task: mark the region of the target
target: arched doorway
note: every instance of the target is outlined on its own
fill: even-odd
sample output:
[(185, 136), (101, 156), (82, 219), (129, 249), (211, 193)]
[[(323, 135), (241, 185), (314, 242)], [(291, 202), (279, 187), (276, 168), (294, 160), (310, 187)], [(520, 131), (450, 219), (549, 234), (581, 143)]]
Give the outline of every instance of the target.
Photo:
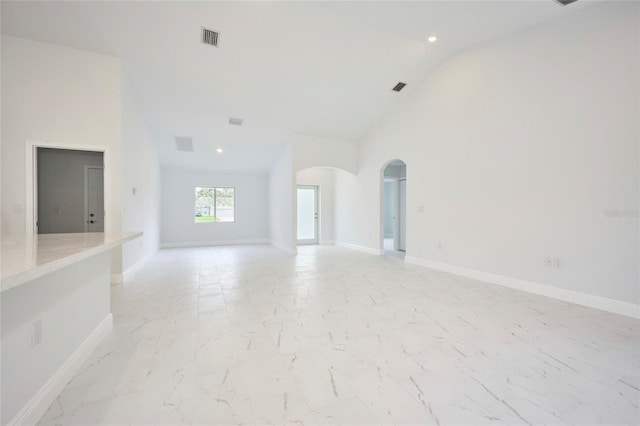
[(406, 185), (407, 167), (404, 161), (397, 159), (386, 162), (381, 171), (381, 228), (380, 232), (381, 238), (380, 247), (381, 253), (393, 257), (404, 259), (406, 248)]

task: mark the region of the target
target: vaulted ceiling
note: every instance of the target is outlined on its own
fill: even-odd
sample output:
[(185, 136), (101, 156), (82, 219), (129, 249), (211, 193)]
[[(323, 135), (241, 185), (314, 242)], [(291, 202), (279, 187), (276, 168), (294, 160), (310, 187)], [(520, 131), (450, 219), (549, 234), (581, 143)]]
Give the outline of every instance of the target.
[[(164, 166), (229, 171), (266, 171), (285, 140), (294, 133), (356, 140), (390, 109), (415, 89), (434, 67), (455, 52), (586, 7), (591, 3), (584, 0), (564, 7), (552, 0), (533, 1), (311, 2), (222, 2), (88, 1), (2, 2), (2, 33), (120, 57), (123, 65), (123, 74), (142, 112)], [(200, 40), (201, 26), (220, 32), (218, 48), (203, 44)], [(176, 152), (173, 136), (191, 136), (194, 144), (194, 153)], [(392, 92), (392, 88), (399, 80), (408, 84), (402, 92)], [(243, 126), (230, 126), (229, 117), (244, 118)], [(435, 45), (427, 42), (428, 36), (438, 36)], [(218, 147), (224, 148), (224, 154), (215, 154)]]

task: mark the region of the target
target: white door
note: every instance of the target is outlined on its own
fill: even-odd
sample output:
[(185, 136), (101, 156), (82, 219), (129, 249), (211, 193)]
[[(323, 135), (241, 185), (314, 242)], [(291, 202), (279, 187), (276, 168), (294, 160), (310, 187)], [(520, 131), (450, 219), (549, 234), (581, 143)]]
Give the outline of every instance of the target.
[(297, 188), (297, 240), (298, 244), (318, 244), (318, 226), (319, 222), (318, 201), (318, 186), (299, 185)]
[(85, 207), (86, 232), (104, 232), (104, 175), (103, 168), (99, 167), (93, 167), (89, 166), (85, 168)]
[(399, 204), (398, 208), (399, 214), (399, 221), (398, 250), (402, 251), (406, 251), (406, 179), (399, 179), (399, 185), (398, 198)]

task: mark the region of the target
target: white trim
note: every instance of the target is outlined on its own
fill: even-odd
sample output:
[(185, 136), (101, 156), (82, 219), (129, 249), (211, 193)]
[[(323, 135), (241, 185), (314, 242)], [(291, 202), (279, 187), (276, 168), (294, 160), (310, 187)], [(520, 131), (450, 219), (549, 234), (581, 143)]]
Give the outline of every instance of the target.
[(416, 265), (439, 270), (466, 277), (506, 287), (553, 298), (601, 310), (634, 318), (640, 319), (640, 305), (633, 304), (599, 296), (592, 295), (538, 283), (490, 273), (430, 260), (423, 259), (415, 257), (405, 256), (405, 262)]
[(270, 242), (266, 239), (248, 239), (244, 240), (229, 240), (207, 241), (178, 242), (164, 242), (160, 244), (160, 248), (178, 248), (191, 247), (214, 246), (237, 245), (267, 244)]
[(347, 248), (353, 250), (369, 254), (376, 255), (382, 255), (384, 254), (384, 250), (377, 250), (372, 248), (345, 242), (335, 241), (335, 245)]
[(104, 227), (104, 233), (108, 234), (112, 231), (113, 225), (111, 222), (113, 220), (111, 200), (112, 185), (111, 178), (111, 170), (112, 166), (110, 152), (108, 147), (102, 146), (68, 144), (46, 141), (36, 141), (26, 140), (25, 145), (26, 194), (25, 211), (26, 235), (33, 235), (38, 233), (35, 225), (36, 217), (35, 208), (37, 208), (37, 203), (36, 199), (37, 195), (37, 180), (35, 175), (37, 172), (36, 160), (37, 156), (37, 147), (98, 152), (103, 152), (104, 190), (104, 206), (105, 210)]
[(36, 424), (49, 407), (59, 395), (67, 384), (79, 370), (84, 363), (113, 327), (113, 317), (110, 312), (76, 349), (71, 355), (49, 379), (36, 393), (18, 412), (8, 423), (8, 425), (31, 425)]
[(320, 245), (334, 245), (336, 244), (334, 240), (321, 240), (319, 244)]
[(112, 286), (114, 285), (121, 284), (123, 281), (123, 274), (111, 274), (111, 281), (110, 281)]

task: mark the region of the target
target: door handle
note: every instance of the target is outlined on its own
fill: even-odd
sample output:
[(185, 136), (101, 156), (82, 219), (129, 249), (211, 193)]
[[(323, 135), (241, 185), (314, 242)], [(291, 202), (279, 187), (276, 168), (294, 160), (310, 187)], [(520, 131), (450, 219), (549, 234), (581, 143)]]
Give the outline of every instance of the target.
[(87, 223), (93, 224), (94, 222), (95, 224), (94, 220), (88, 220)]

